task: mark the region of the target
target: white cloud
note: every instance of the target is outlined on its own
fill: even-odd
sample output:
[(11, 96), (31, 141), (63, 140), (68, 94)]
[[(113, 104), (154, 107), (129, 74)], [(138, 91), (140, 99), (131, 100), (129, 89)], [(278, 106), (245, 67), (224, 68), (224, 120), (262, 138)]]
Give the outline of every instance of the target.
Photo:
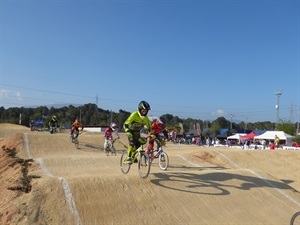
[(21, 93), (20, 92), (16, 92), (16, 98), (20, 101), (24, 100), (23, 99), (21, 96)]
[(0, 91), (0, 95), (1, 105), (4, 106), (10, 106), (16, 104), (20, 104), (16, 102), (24, 101), (23, 100), (21, 93), (18, 91), (13, 91), (5, 89), (1, 89)]
[(0, 92), (0, 98), (3, 99), (9, 96), (10, 91), (5, 89), (1, 89)]
[(224, 110), (220, 109), (215, 112), (212, 112), (212, 115), (216, 117), (220, 117), (225, 116), (226, 112), (225, 114)]

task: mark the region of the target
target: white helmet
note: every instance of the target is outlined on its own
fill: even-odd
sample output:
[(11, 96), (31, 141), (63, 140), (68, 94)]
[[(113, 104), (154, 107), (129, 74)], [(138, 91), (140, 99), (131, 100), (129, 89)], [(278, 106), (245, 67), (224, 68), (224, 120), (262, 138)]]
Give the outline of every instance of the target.
[(114, 131), (118, 128), (117, 124), (112, 122), (110, 125), (110, 128)]

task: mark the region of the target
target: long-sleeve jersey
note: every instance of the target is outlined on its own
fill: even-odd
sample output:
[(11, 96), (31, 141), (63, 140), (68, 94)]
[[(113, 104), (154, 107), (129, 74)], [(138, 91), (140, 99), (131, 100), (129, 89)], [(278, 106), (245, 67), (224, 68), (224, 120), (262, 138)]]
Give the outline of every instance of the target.
[(119, 137), (118, 130), (113, 131), (111, 128), (112, 127), (109, 127), (105, 129), (104, 134), (105, 139), (108, 139), (113, 140), (113, 137), (112, 135), (115, 131), (115, 133), (118, 139)]
[(162, 133), (164, 134), (165, 138), (168, 138), (168, 133), (165, 128), (165, 127), (163, 128), (159, 127), (157, 123), (155, 121), (153, 124), (152, 122), (152, 127), (153, 133), (157, 136)]
[(124, 128), (125, 132), (129, 132), (138, 133), (142, 128), (146, 126), (146, 127), (151, 134), (153, 132), (152, 129), (150, 121), (148, 117), (146, 116), (141, 116), (139, 112), (140, 111), (136, 111), (132, 113), (131, 114), (124, 123)]
[(52, 127), (57, 126), (58, 125), (58, 121), (56, 120), (52, 120), (49, 122), (49, 126)]

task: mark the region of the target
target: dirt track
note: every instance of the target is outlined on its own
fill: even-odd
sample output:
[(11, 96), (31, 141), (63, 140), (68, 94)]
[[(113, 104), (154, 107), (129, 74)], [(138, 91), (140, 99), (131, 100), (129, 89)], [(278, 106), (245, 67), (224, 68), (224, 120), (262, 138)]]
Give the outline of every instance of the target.
[[(9, 147), (14, 144), (18, 149), (18, 157), (25, 159), (31, 158), (35, 160), (28, 173), (40, 176), (42, 178), (32, 180), (32, 191), (29, 193), (7, 190), (17, 178), (17, 166), (9, 167), (3, 161), (2, 152), (0, 166), (1, 178), (0, 193), (2, 198), (0, 202), (0, 224), (68, 224), (72, 225), (141, 224), (170, 224), (175, 225), (179, 224), (238, 225), (247, 224), (280, 225), (288, 224), (292, 216), (296, 211), (300, 211), (300, 151), (294, 150), (247, 150), (223, 148), (209, 148), (192, 145), (175, 145), (168, 143), (164, 150), (168, 153), (170, 160), (170, 168), (166, 171), (161, 171), (156, 161), (152, 164), (151, 173), (147, 179), (141, 179), (138, 174), (136, 165), (133, 165), (129, 174), (125, 175), (120, 172), (119, 162), (121, 153), (124, 148), (121, 143), (115, 143), (118, 150), (117, 156), (106, 156), (101, 149), (103, 144), (102, 134), (96, 133), (83, 133), (80, 137), (80, 149), (76, 149), (69, 139), (69, 134), (65, 133), (52, 134), (45, 132), (31, 132), (23, 127), (0, 124), (0, 144)], [(126, 138), (121, 135), (121, 141), (126, 144)]]

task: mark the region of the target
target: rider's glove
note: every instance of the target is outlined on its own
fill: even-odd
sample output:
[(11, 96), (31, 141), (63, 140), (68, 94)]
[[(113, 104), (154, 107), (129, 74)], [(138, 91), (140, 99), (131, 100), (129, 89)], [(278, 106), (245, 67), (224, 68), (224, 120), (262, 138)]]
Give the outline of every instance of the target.
[(153, 134), (151, 134), (150, 137), (151, 139), (155, 139), (157, 137)]
[(128, 132), (126, 132), (126, 134), (129, 140), (132, 139), (133, 136), (132, 133)]

